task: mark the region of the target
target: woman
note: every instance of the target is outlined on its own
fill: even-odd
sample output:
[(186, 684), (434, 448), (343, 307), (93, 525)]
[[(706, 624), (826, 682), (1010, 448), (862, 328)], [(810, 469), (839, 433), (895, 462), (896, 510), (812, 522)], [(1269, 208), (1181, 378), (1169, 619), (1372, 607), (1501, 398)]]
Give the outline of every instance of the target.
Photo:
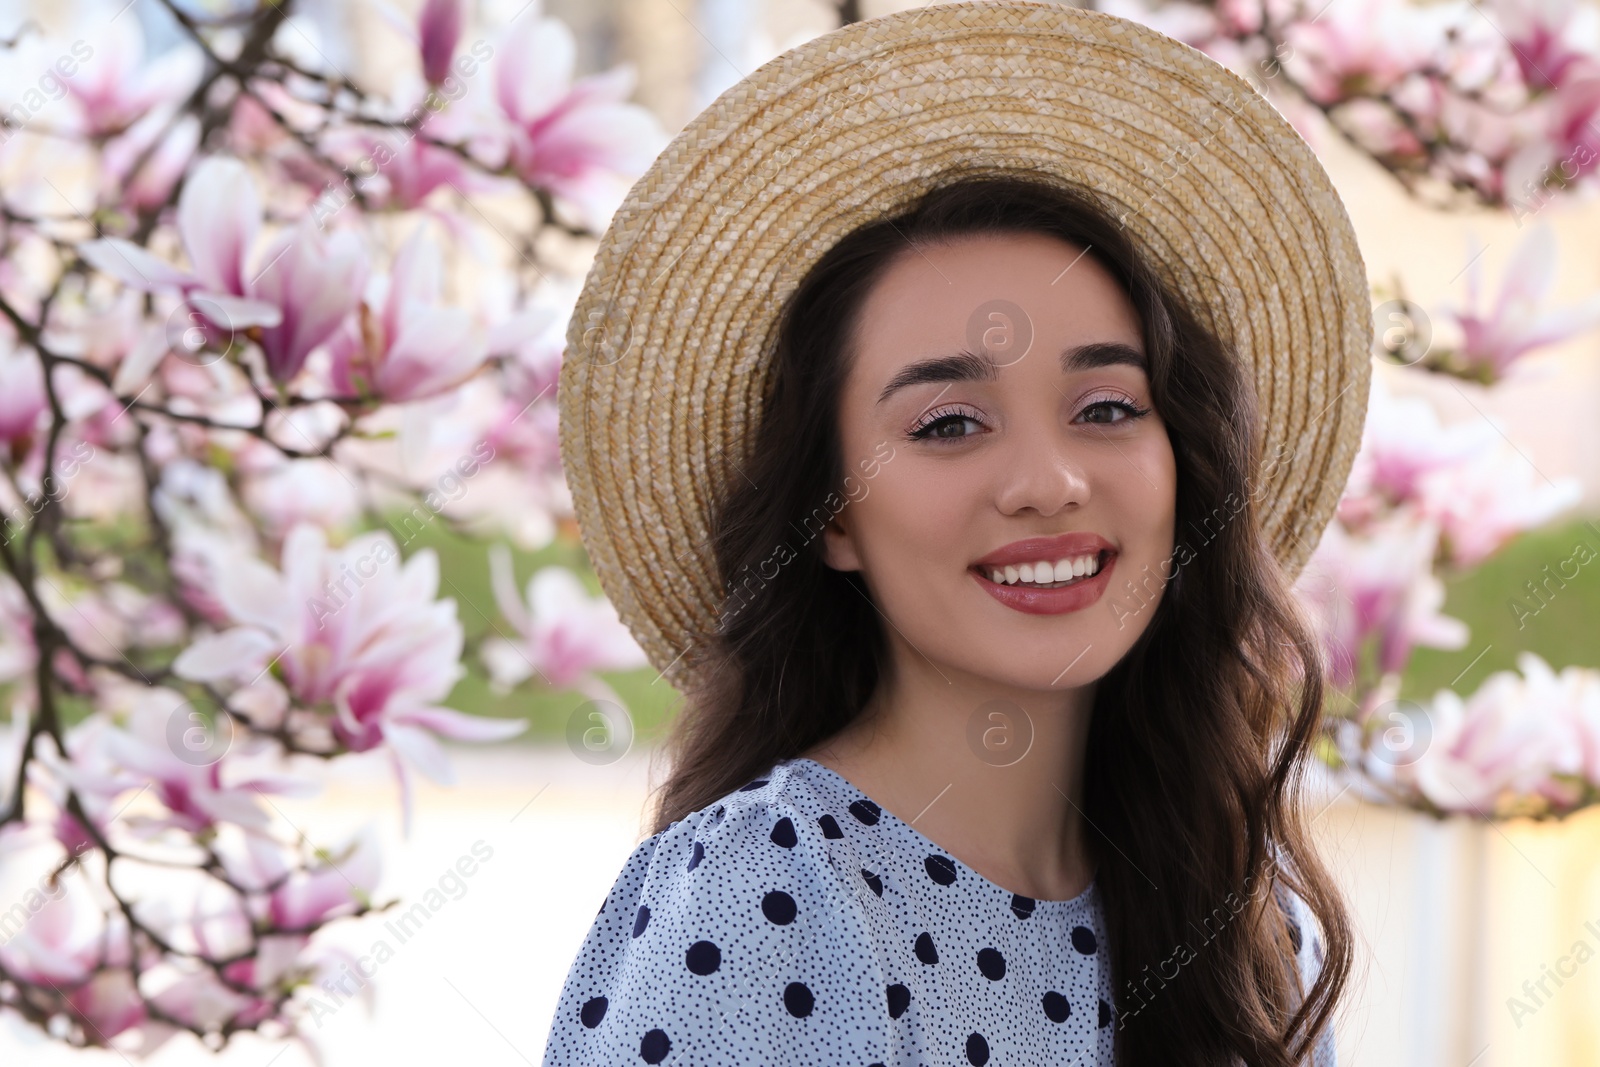
[[(1270, 548), (1268, 518), (1284, 486), (1340, 449), (1305, 432), (1262, 447), (1288, 401), (1272, 395), (1265, 413), (1237, 343), (1214, 326), (1235, 303), (1186, 292), (1157, 248), (1181, 223), (1137, 225), (1090, 184), (1015, 165), (986, 175), (930, 167), (917, 198), (852, 226), (818, 254), (770, 320), (773, 340), (756, 418), (726, 434), (741, 445), (731, 476), (706, 478), (705, 526), (717, 601), (675, 660), (660, 643), (669, 596), (619, 560), (609, 517), (592, 456), (643, 458), (650, 451), (619, 427), (591, 453), (597, 381), (629, 362), (608, 345), (563, 369), (563, 449), (576, 461), (580, 521), (614, 600), (658, 662), (690, 660), (652, 835), (629, 858), (568, 971), (544, 1063), (1332, 1064), (1331, 1017), (1350, 969), (1351, 932), (1338, 892), (1310, 846), (1295, 787), (1317, 728), (1322, 692), (1317, 648), (1287, 589), (1304, 551)], [(897, 42), (948, 46), (950, 24), (982, 43), (974, 18), (1012, 33), (1043, 25), (1034, 4), (936, 6), (898, 17)], [(1172, 60), (1170, 41), (1115, 19), (1058, 9), (1047, 13), (1062, 40), (1131, 33)], [(639, 375), (658, 357), (640, 302), (628, 314)], [(1346, 339), (1317, 342), (1330, 367), (1350, 369), (1360, 328), (1345, 317)], [(707, 361), (680, 332), (669, 358), (691, 367)], [(1306, 354), (1259, 347), (1253, 357), (1282, 369)], [(589, 287), (619, 263), (601, 251)], [(693, 316), (733, 333), (713, 308)]]

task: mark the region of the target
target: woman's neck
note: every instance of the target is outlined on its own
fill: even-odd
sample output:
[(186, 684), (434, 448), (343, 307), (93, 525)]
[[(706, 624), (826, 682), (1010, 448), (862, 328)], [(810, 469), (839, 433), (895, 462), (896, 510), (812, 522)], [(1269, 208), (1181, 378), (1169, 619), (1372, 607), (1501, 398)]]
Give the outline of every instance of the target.
[(1093, 878), (1093, 862), (1085, 845), (1086, 821), (1082, 813), (1082, 775), (1094, 687), (1046, 694), (1018, 692), (976, 679), (961, 685), (935, 671), (899, 671), (897, 683), (883, 684), (853, 724), (802, 754), (843, 776), (859, 790), (992, 883), (1034, 899), (1063, 900), (1078, 896)]

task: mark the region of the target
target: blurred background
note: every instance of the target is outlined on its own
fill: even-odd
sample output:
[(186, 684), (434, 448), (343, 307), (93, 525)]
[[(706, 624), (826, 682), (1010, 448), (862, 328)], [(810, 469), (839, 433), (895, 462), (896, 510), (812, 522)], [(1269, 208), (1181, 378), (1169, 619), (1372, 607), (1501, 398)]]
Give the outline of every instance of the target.
[[(917, 4), (796, 0), (537, 0), (233, 2), (0, 2), (0, 505), (0, 694), (9, 713), (0, 767), (0, 1060), (109, 1063), (538, 1062), (564, 975), (623, 861), (643, 835), (646, 792), (663, 778), (652, 747), (680, 702), (615, 619), (578, 539), (556, 451), (554, 393), (568, 314), (609, 213), (671, 136), (732, 83), (781, 52), (836, 27)], [(1318, 152), (1354, 220), (1374, 292), (1374, 398), (1350, 490), (1296, 590), (1320, 624), (1334, 686), (1310, 812), (1357, 915), (1358, 973), (1336, 1028), (1341, 1064), (1457, 1066), (1600, 1063), (1600, 676), (1600, 207), (1592, 196), (1600, 143), (1600, 8), (1580, 0), (1163, 4), (1098, 4), (1198, 46), (1264, 91)], [(375, 904), (392, 899), (432, 917), (402, 931)]]

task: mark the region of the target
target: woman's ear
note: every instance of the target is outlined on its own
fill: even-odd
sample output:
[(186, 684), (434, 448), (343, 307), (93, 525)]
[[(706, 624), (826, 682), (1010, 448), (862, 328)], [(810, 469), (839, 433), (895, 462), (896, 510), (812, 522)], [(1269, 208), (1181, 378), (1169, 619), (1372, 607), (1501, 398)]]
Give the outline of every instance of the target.
[(824, 563), (833, 570), (843, 571), (861, 570), (861, 563), (853, 539), (839, 517), (836, 515), (823, 527), (821, 551)]

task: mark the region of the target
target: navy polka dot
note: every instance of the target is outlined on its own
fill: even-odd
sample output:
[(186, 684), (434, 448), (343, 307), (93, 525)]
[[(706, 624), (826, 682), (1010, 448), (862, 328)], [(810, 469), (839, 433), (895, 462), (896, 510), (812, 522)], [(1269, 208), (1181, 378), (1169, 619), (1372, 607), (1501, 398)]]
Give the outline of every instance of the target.
[[(1080, 1067), (1112, 1067), (1115, 1007), (1100, 889), (1093, 883), (1071, 900), (1040, 900), (990, 882), (837, 773), (809, 759), (791, 759), (636, 845), (614, 883), (571, 967), (553, 1017), (541, 1067), (611, 1067), (618, 1064), (783, 1063), (880, 1067), (884, 1064), (1074, 1064)], [(1302, 979), (1314, 980), (1324, 950), (1314, 917), (1297, 897), (1280, 894)], [(1331, 1032), (1313, 1050), (1310, 1067), (1334, 1067)]]
[(810, 1015), (814, 1006), (814, 996), (805, 984), (797, 981), (789, 983), (784, 990), (784, 1004), (790, 1015), (798, 1018)]
[(947, 886), (953, 884), (956, 879), (956, 869), (952, 860), (947, 856), (935, 854), (927, 857), (924, 862), (924, 867), (929, 878), (937, 884)]
[(867, 799), (857, 799), (849, 804), (848, 809), (853, 816), (861, 823), (869, 826), (876, 825), (880, 818), (881, 810), (877, 804)]
[(721, 953), (717, 945), (709, 941), (701, 940), (690, 946), (686, 954), (686, 963), (690, 971), (698, 975), (707, 975), (713, 973), (720, 967)]
[(671, 1047), (671, 1043), (666, 1033), (658, 1028), (651, 1030), (645, 1034), (640, 1043), (639, 1055), (647, 1064), (658, 1064), (664, 1061)]
[(787, 925), (793, 921), (798, 911), (794, 898), (789, 894), (781, 890), (771, 890), (762, 899), (762, 912), (770, 922), (779, 925)]

